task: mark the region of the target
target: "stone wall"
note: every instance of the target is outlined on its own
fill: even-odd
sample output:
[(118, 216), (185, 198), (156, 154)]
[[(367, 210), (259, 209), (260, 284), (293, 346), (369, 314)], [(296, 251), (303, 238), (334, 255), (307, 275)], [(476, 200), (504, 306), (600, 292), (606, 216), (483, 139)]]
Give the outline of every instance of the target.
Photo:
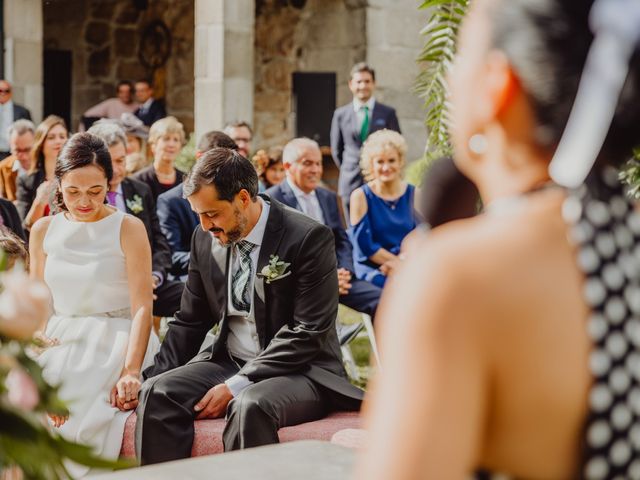
[(419, 70), (416, 60), (421, 50), (425, 38), (419, 34), (426, 23), (427, 15), (424, 11), (419, 11), (418, 7), (422, 2), (418, 0), (367, 0), (367, 13), (366, 36), (367, 48), (366, 61), (376, 69), (377, 87), (383, 101), (396, 108), (403, 134), (407, 140), (409, 148), (407, 155), (409, 162), (423, 156), (427, 135), (424, 123), (425, 113), (422, 100), (414, 93), (413, 89)]
[(409, 144), (408, 159), (412, 160), (422, 156), (426, 139), (422, 102), (412, 91), (418, 69), (415, 60), (420, 52), (422, 41), (419, 33), (426, 20), (426, 15), (417, 10), (421, 2), (414, 0), (258, 0), (256, 4), (255, 33), (255, 73), (254, 102), (255, 146), (270, 146), (284, 143), (293, 136), (295, 120), (291, 112), (291, 81), (293, 72), (335, 72), (337, 76), (337, 88), (336, 97), (338, 106), (348, 103), (352, 97), (347, 85), (351, 67), (355, 62), (367, 60), (376, 70), (377, 82), (376, 98), (395, 107), (398, 111), (401, 127)]
[(254, 121), (256, 128), (256, 146), (282, 145), (294, 135), (295, 120), (291, 113), (292, 73), (297, 72), (335, 72), (337, 76), (337, 101), (339, 105), (349, 100), (349, 93), (346, 85), (350, 65), (365, 58), (365, 10), (361, 2), (338, 0), (309, 0), (305, 2), (290, 2), (274, 0), (257, 1), (255, 36), (255, 62)]
[[(131, 0), (57, 0), (43, 3), (44, 24), (44, 48), (72, 51), (72, 123), (75, 130), (83, 112), (91, 106), (106, 98), (114, 96), (116, 83), (123, 79), (133, 80), (153, 76), (157, 86), (155, 95), (165, 98), (167, 111), (183, 122), (187, 131), (193, 131), (194, 77), (194, 0), (152, 0), (146, 10), (138, 10)], [(143, 28), (153, 20), (162, 20), (171, 32), (172, 43), (170, 56), (166, 64), (155, 72), (146, 69), (138, 58), (138, 46)]]

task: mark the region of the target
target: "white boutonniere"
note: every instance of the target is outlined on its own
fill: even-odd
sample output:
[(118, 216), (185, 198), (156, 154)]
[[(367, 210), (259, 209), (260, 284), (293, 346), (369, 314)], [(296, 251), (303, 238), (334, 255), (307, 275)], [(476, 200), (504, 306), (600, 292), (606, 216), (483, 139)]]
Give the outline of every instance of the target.
[(289, 276), (291, 272), (287, 270), (290, 264), (279, 259), (278, 255), (270, 255), (269, 263), (262, 268), (261, 272), (256, 275), (264, 278), (266, 283), (269, 284), (273, 282)]
[(138, 194), (134, 195), (133, 199), (130, 199), (126, 200), (126, 204), (133, 214), (137, 214), (143, 211), (144, 209), (142, 202), (142, 199)]

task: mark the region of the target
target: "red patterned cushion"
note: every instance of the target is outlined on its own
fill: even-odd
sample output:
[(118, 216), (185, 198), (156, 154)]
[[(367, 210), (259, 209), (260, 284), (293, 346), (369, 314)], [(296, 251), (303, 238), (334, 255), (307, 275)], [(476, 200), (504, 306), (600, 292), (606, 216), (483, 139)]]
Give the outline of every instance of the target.
[[(323, 419), (280, 429), (278, 433), (281, 442), (286, 442), (300, 440), (322, 440), (329, 441), (336, 432), (345, 429), (356, 429), (361, 427), (361, 420), (358, 412), (336, 412)], [(192, 451), (192, 456), (198, 456), (223, 453), (222, 434), (225, 424), (224, 419), (209, 419), (195, 421), (195, 436)], [(135, 458), (134, 435), (136, 416), (135, 412), (127, 419), (121, 451), (121, 456)]]

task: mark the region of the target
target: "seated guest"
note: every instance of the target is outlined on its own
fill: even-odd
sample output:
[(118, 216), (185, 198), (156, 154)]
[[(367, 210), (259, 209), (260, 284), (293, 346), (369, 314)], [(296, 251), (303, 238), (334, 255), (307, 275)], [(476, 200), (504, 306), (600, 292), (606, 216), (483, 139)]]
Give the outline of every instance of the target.
[(340, 295), (339, 302), (357, 311), (374, 316), (381, 292), (380, 288), (368, 282), (354, 278), (354, 269), (351, 244), (346, 233), (336, 194), (319, 186), (323, 174), (322, 155), (319, 147), (316, 142), (307, 138), (296, 138), (286, 145), (283, 152), (283, 162), (286, 173), (286, 180), (264, 192), (272, 198), (300, 211), (317, 221), (331, 228), (334, 236), (337, 261), (338, 290)]
[(107, 195), (107, 202), (119, 210), (130, 214), (139, 218), (144, 224), (152, 251), (152, 282), (154, 289), (153, 316), (170, 317), (179, 309), (181, 295), (184, 287), (183, 283), (167, 279), (171, 265), (171, 252), (166, 239), (161, 231), (156, 213), (155, 204), (149, 188), (146, 184), (126, 176), (125, 164), (126, 138), (124, 132), (116, 122), (110, 121), (100, 121), (90, 128), (88, 132), (100, 138), (106, 143), (112, 162), (113, 174), (109, 184), (109, 191)]
[(30, 166), (30, 155), (34, 143), (35, 125), (30, 120), (20, 119), (13, 123), (9, 129), (9, 140), (11, 155), (0, 162), (0, 196), (12, 201), (16, 201), (17, 185), (17, 178), (20, 174), (29, 170)]
[[(137, 418), (136, 450), (143, 465), (190, 457), (196, 419), (226, 417), (223, 443), (226, 451), (277, 443), (279, 428), (322, 418), (334, 410), (358, 410), (363, 392), (349, 383), (343, 365), (334, 324), (338, 307), (336, 266), (334, 240), (330, 229), (266, 196), (258, 195), (258, 179), (253, 164), (233, 150), (217, 147), (205, 153), (196, 163), (185, 181), (184, 193), (203, 226), (193, 235), (189, 275), (180, 311), (172, 322), (153, 366), (145, 371)], [(210, 348), (195, 358), (206, 335), (215, 325), (220, 325), (220, 334)]]
[(259, 176), (259, 189), (263, 191), (279, 184), (285, 179), (285, 171), (282, 160), (282, 147), (274, 147), (266, 151), (261, 149), (257, 151), (252, 160)]
[(26, 240), (25, 234), (22, 226), (22, 222), (20, 218), (17, 210), (14, 204), (8, 200), (0, 197), (0, 226), (4, 227), (14, 232), (19, 237), (24, 240)]
[(153, 163), (135, 174), (134, 178), (147, 184), (150, 188), (155, 202), (159, 194), (169, 190), (182, 182), (184, 174), (175, 168), (174, 163), (185, 142), (185, 134), (183, 126), (175, 117), (170, 116), (162, 119), (152, 125), (149, 132), (149, 144), (153, 158)]
[(128, 113), (133, 114), (139, 108), (139, 104), (134, 101), (133, 96), (133, 86), (131, 82), (124, 80), (117, 83), (117, 96), (103, 101), (85, 111), (82, 121), (85, 129), (89, 129), (94, 122), (102, 118), (115, 119), (119, 119), (123, 113)]
[[(160, 226), (169, 243), (172, 253), (172, 262), (171, 275), (182, 278), (188, 274), (191, 239), (194, 231), (198, 224), (198, 218), (183, 195), (183, 185), (181, 184), (158, 196), (157, 209)], [(195, 155), (197, 159), (207, 151), (217, 147), (226, 148), (237, 150), (237, 145), (229, 136), (219, 131), (211, 131), (204, 134), (199, 143)]]
[(30, 166), (28, 171), (19, 175), (17, 181), (16, 206), (26, 229), (30, 230), (32, 224), (40, 218), (49, 215), (55, 208), (54, 200), (56, 189), (55, 177), (54, 172), (58, 155), (68, 138), (68, 130), (63, 119), (54, 115), (49, 115), (43, 122), (39, 124), (35, 132), (34, 143), (30, 156)]
[(148, 163), (145, 158), (143, 154), (139, 152), (132, 153), (127, 153), (125, 160), (125, 164), (126, 172), (127, 176), (131, 176), (148, 166)]
[(120, 115), (119, 123), (122, 127), (127, 137), (127, 154), (136, 153), (140, 153), (144, 155), (146, 152), (146, 142), (148, 137), (149, 131), (148, 127), (145, 126), (143, 122), (134, 115), (127, 113)]
[[(0, 266), (5, 270), (11, 270), (18, 261), (28, 270), (29, 266), (29, 257), (27, 247), (24, 239), (16, 234), (15, 231), (9, 228), (5, 225), (0, 225), (0, 258), (4, 255), (5, 259)], [(0, 209), (2, 204), (1, 202), (5, 200), (0, 198)]]
[(405, 140), (399, 133), (385, 129), (371, 134), (363, 146), (361, 157), (361, 168), (370, 181), (357, 189), (351, 194), (350, 205), (351, 233), (353, 242), (355, 271), (357, 278), (371, 282), (379, 287), (383, 287), (387, 277), (395, 265), (403, 238), (415, 228), (417, 223), (414, 212), (414, 187), (403, 181), (402, 175), (407, 147)]
[(245, 158), (249, 159), (253, 134), (251, 127), (246, 121), (233, 121), (224, 126), (223, 132), (233, 139), (233, 140), (238, 146), (238, 152)]
[(425, 236), (395, 275), (379, 311), (384, 368), (380, 370), (367, 405), (368, 444), (354, 478), (361, 480), (469, 479), (640, 479), (640, 369), (639, 278), (640, 216), (637, 203), (628, 198), (617, 174), (640, 139), (640, 99), (639, 2), (552, 0), (473, 0), (460, 29), (457, 56), (450, 77), (452, 141), (456, 166), (477, 185), (485, 205), (485, 214), (444, 225)]
[(16, 103), (12, 100), (12, 86), (6, 79), (0, 79), (0, 117), (4, 126), (0, 131), (0, 161), (11, 154), (7, 127), (19, 119), (24, 119), (31, 120), (31, 115), (29, 110), (23, 106)]
[(146, 80), (140, 80), (135, 83), (135, 93), (136, 99), (139, 104), (139, 108), (135, 111), (135, 115), (148, 127), (167, 116), (164, 105), (161, 101), (154, 98), (154, 91), (151, 81), (144, 79)]

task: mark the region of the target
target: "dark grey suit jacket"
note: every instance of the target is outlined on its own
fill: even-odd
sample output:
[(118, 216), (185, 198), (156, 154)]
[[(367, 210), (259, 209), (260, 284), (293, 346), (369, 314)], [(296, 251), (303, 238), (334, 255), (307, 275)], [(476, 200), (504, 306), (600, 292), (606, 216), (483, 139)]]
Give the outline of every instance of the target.
[(13, 118), (14, 122), (19, 119), (23, 119), (32, 120), (31, 116), (30, 111), (26, 108), (18, 104), (14, 103), (13, 104)]
[[(349, 383), (343, 367), (335, 326), (338, 304), (336, 266), (333, 236), (329, 228), (271, 199), (271, 206), (257, 265), (258, 273), (268, 264), (271, 255), (276, 255), (282, 260), (288, 262), (290, 275), (267, 284), (261, 277), (255, 278), (254, 299), (255, 323), (262, 351), (257, 357), (247, 362), (238, 372), (254, 382), (273, 377), (295, 374), (303, 374), (329, 390), (350, 398), (361, 399), (363, 392)], [(188, 278), (182, 299), (180, 311), (175, 315), (153, 366), (143, 373), (148, 378), (192, 361), (213, 361), (228, 355), (226, 344), (229, 328), (226, 316), (227, 286), (226, 274), (229, 270), (230, 250), (220, 247), (210, 233), (198, 228), (193, 234)], [(195, 358), (207, 332), (216, 324), (220, 324), (220, 333), (210, 350), (203, 352)], [(262, 196), (268, 202), (270, 197)]]
[[(340, 170), (338, 185), (338, 195), (348, 198), (354, 190), (364, 183), (359, 164), (360, 158), (361, 142), (357, 116), (352, 102), (337, 109), (334, 113), (331, 126), (330, 138), (332, 153), (335, 162)], [(399, 123), (394, 108), (375, 101), (369, 127), (369, 134), (382, 129), (388, 129), (400, 132)]]

